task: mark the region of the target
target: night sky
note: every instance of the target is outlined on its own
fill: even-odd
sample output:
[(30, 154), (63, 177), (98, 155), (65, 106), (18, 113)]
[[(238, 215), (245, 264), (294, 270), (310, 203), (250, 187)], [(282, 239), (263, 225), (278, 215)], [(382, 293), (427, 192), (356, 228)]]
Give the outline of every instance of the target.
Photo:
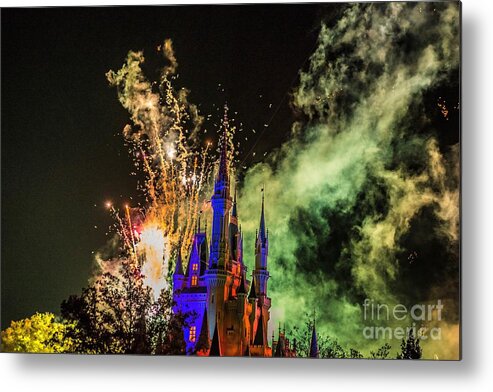
[[(13, 320), (29, 316), (37, 311), (58, 312), (61, 301), (85, 286), (93, 268), (92, 253), (107, 242), (105, 231), (112, 221), (102, 204), (108, 199), (120, 204), (137, 195), (136, 178), (129, 175), (133, 166), (120, 132), (128, 121), (128, 114), (118, 102), (115, 90), (109, 87), (105, 75), (108, 70), (120, 68), (129, 50), (143, 50), (146, 57), (145, 70), (152, 78), (163, 64), (155, 49), (166, 38), (172, 38), (179, 65), (177, 85), (191, 89), (190, 101), (199, 105), (204, 114), (214, 113), (226, 100), (246, 129), (261, 128), (280, 106), (269, 127), (276, 132), (266, 132), (258, 143), (257, 156), (281, 144), (287, 136), (294, 116), (288, 95), (297, 81), (298, 69), (305, 64), (315, 45), (320, 19), (334, 13), (333, 6), (225, 6), (32, 9), (3, 9), (1, 15), (2, 37), (2, 177), (1, 330)], [(242, 145), (242, 154), (250, 149), (253, 137)], [(256, 159), (249, 155), (245, 164), (251, 165)]]

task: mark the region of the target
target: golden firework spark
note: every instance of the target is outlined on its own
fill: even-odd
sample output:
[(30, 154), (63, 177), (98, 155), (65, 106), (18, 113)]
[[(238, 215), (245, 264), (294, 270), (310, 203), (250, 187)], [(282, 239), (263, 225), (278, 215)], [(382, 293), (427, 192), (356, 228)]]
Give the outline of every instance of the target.
[[(212, 143), (208, 140), (203, 147), (196, 142), (196, 133), (203, 119), (194, 105), (188, 102), (186, 89), (175, 90), (172, 83), (177, 65), (171, 42), (167, 39), (164, 44), (158, 48), (171, 65), (163, 69), (159, 83), (151, 83), (146, 79), (140, 66), (144, 60), (143, 52), (129, 52), (126, 62), (119, 71), (108, 71), (107, 76), (111, 86), (116, 86), (120, 103), (129, 111), (132, 124), (124, 127), (123, 134), (129, 144), (136, 168), (146, 175), (144, 183), (140, 188), (148, 204), (145, 209), (136, 209), (126, 204), (124, 220), (109, 202), (107, 206), (115, 215), (117, 223), (117, 230), (122, 239), (128, 255), (140, 266), (146, 284), (153, 289), (156, 297), (165, 286), (172, 257), (179, 250), (186, 261), (197, 225), (198, 214), (204, 203), (202, 195), (207, 184), (211, 167), (209, 153)], [(227, 143), (231, 160), (233, 156), (233, 144), (231, 140), (234, 130), (224, 117), (223, 122), (224, 133), (222, 143)], [(142, 216), (141, 223), (135, 224), (133, 214)]]

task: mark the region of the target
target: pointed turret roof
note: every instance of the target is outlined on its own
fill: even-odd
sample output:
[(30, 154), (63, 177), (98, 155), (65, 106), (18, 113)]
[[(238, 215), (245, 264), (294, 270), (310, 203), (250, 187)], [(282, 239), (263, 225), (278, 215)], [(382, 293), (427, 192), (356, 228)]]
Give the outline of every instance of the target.
[(279, 334), (278, 340), (276, 344), (276, 349), (274, 355), (274, 357), (285, 357), (284, 346), (284, 341), (280, 335)]
[(264, 340), (264, 336), (263, 329), (264, 331), (263, 322), (263, 316), (261, 311), (260, 316), (258, 322), (257, 329), (254, 341), (254, 345), (258, 346), (262, 346), (265, 344)]
[[(192, 251), (189, 256), (187, 265), (186, 269), (185, 274), (186, 277), (190, 277), (190, 273), (192, 261), (193, 252), (193, 248), (192, 247)], [(193, 243), (192, 246), (193, 247)]]
[(247, 294), (247, 289), (245, 280), (244, 276), (244, 272), (241, 273), (241, 278), (239, 286), (237, 292), (237, 294)]
[(310, 352), (309, 356), (312, 358), (318, 358), (319, 356), (319, 352), (317, 338), (316, 330), (315, 326), (315, 322), (314, 321), (313, 325), (311, 341), (310, 348)]
[(262, 188), (262, 198), (261, 213), (260, 222), (259, 226), (258, 237), (261, 241), (262, 245), (265, 244), (267, 236), (266, 233), (265, 221), (264, 210), (264, 188)]
[(237, 211), (237, 189), (235, 184), (234, 194), (232, 210), (231, 216), (236, 217), (238, 216)]
[(252, 283), (250, 288), (250, 292), (248, 296), (249, 299), (256, 298), (257, 298), (255, 284), (255, 279), (256, 278), (252, 277)]
[(216, 320), (214, 332), (210, 350), (209, 355), (210, 356), (221, 356), (221, 352), (219, 336), (218, 329), (218, 324), (217, 320)]
[(237, 255), (238, 261), (243, 265), (244, 265), (243, 260), (242, 249), (243, 251), (243, 234), (241, 231), (241, 225), (239, 231), (238, 248), (237, 253), (240, 253), (238, 254)]
[(235, 185), (233, 200), (232, 208), (231, 217), (229, 224), (229, 247), (231, 259), (238, 261), (239, 255), (238, 249), (239, 241), (238, 215), (237, 214), (237, 191)]
[(194, 236), (188, 260), (188, 262), (185, 274), (186, 277), (189, 277), (191, 272), (191, 264), (195, 263), (199, 263), (199, 274), (201, 277), (204, 273), (206, 268), (208, 256), (207, 249), (207, 239), (205, 233), (196, 233)]
[(205, 308), (203, 317), (202, 322), (201, 329), (195, 350), (195, 351), (199, 351), (203, 350), (206, 351), (209, 347), (209, 342), (210, 340), (208, 323), (207, 312), (207, 308)]
[(184, 275), (183, 271), (183, 267), (181, 255), (181, 251), (179, 248), (178, 253), (175, 268), (174, 275)]

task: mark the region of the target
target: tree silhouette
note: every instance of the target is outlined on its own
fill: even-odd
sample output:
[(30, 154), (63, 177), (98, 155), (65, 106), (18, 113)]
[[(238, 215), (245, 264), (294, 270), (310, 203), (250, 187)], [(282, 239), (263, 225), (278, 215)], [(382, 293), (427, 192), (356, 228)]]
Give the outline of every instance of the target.
[(150, 354), (170, 354), (174, 355), (185, 354), (185, 345), (182, 328), (185, 322), (185, 315), (172, 313), (172, 297), (170, 289), (164, 289), (155, 301), (151, 294), (151, 289), (143, 284), (143, 278), (138, 267), (131, 262), (123, 259), (118, 268), (112, 273), (106, 273), (97, 278), (91, 286), (83, 290), (81, 296), (72, 296), (62, 303), (61, 308), (62, 314), (66, 319), (78, 322), (76, 336), (78, 343), (77, 352), (86, 353), (127, 353)]
[(370, 358), (375, 359), (387, 359), (390, 352), (391, 347), (390, 344), (386, 343), (375, 352), (371, 351), (370, 352)]
[(408, 336), (407, 339), (403, 339), (401, 345), (401, 352), (397, 354), (397, 359), (420, 359), (422, 355), (422, 350), (419, 343), (419, 338), (415, 338), (413, 332), (413, 328), (409, 328)]
[[(317, 334), (319, 354), (319, 358), (364, 358), (363, 354), (357, 350), (352, 348), (346, 349), (343, 348), (336, 339), (326, 335), (318, 329)], [(296, 347), (297, 357), (309, 357), (310, 346), (313, 328), (313, 321), (310, 315), (307, 312), (304, 317), (303, 327), (294, 326), (291, 332), (293, 337), (296, 342)]]

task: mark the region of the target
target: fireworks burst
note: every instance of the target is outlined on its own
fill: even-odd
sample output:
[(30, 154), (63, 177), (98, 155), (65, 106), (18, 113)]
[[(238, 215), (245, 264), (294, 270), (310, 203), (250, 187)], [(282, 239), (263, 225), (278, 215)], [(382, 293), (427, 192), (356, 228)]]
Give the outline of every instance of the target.
[[(180, 251), (186, 261), (196, 229), (199, 211), (204, 209), (205, 201), (201, 199), (204, 189), (207, 185), (211, 167), (210, 151), (212, 144), (209, 140), (203, 146), (199, 143), (197, 135), (203, 121), (195, 105), (189, 103), (186, 89), (175, 90), (172, 83), (176, 78), (177, 63), (170, 40), (166, 40), (158, 49), (169, 63), (161, 72), (159, 83), (152, 83), (144, 76), (141, 66), (145, 59), (142, 52), (129, 52), (125, 64), (117, 71), (109, 71), (106, 75), (110, 85), (117, 88), (119, 101), (129, 113), (132, 123), (125, 126), (123, 134), (129, 145), (137, 170), (144, 174), (145, 180), (139, 187), (145, 196), (146, 208), (132, 208), (125, 206), (124, 219), (109, 201), (106, 206), (114, 213), (118, 235), (122, 240), (126, 252), (143, 273), (145, 284), (153, 289), (155, 297), (159, 295), (161, 289), (167, 288), (167, 279), (173, 255)], [(226, 142), (230, 156), (234, 155), (232, 139), (234, 128), (230, 127), (225, 113), (222, 143)]]

